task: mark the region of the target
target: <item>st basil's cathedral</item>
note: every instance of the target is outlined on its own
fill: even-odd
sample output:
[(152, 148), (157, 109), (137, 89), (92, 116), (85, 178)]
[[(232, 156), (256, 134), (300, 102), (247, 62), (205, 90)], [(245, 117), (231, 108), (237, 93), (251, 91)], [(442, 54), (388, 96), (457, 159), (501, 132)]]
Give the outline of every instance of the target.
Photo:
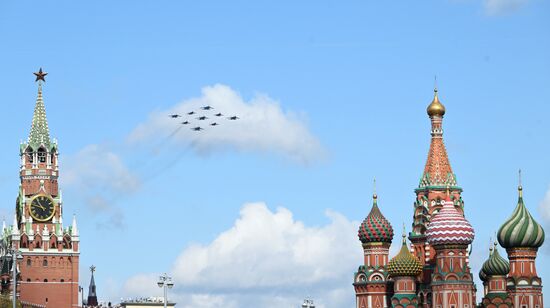
[[(536, 271), (536, 260), (538, 248), (544, 243), (544, 230), (533, 218), (524, 203), (521, 182), (518, 187), (518, 202), (510, 218), (502, 224), (497, 234), (498, 243), (492, 244), (487, 260), (483, 263), (479, 276), (483, 284), (483, 297), (478, 304), (469, 258), (475, 234), (474, 229), (465, 216), (464, 202), (461, 196), (462, 190), (451, 167), (443, 140), (443, 120), (446, 107), (440, 102), (436, 88), (433, 100), (426, 109), (431, 123), (431, 141), (426, 164), (415, 193), (412, 229), (408, 234), (403, 230), (401, 248), (397, 255), (390, 259), (388, 252), (394, 236), (393, 225), (384, 217), (375, 192), (371, 211), (359, 227), (358, 235), (363, 247), (364, 261), (355, 274), (353, 284), (356, 295), (356, 308), (414, 307), (431, 308), (473, 308), (477, 307), (506, 308), (543, 308), (542, 282)], [(506, 250), (507, 259), (500, 254), (498, 244)]]

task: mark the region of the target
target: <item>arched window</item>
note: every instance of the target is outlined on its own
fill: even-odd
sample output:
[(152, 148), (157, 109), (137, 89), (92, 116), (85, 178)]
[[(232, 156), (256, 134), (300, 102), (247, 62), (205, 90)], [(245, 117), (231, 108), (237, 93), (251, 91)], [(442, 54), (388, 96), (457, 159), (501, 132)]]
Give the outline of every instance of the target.
[(27, 266), (31, 266), (32, 261), (31, 260), (29, 257), (26, 262)]
[(46, 161), (46, 154), (45, 149), (41, 147), (42, 148), (39, 148), (37, 152), (38, 162), (41, 163), (45, 163)]
[(33, 163), (34, 159), (33, 158), (33, 154), (31, 148), (28, 148), (26, 152), (27, 160), (29, 163)]
[(29, 278), (28, 277), (26, 281), (28, 282), (31, 282), (31, 279)]
[(44, 283), (45, 281), (47, 284), (48, 280), (49, 279), (44, 279)]
[(60, 282), (64, 282), (64, 279), (60, 279)]
[(43, 262), (43, 266), (46, 267), (48, 266), (48, 262), (47, 259), (44, 259)]

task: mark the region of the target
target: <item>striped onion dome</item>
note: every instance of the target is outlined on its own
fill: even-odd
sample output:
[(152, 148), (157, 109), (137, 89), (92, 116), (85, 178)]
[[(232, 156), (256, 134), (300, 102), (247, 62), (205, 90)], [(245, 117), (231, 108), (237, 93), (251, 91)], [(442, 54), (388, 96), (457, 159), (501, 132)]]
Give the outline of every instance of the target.
[(482, 270), (484, 269), (482, 268), (479, 273), (479, 276), (480, 280), (484, 282), (487, 281), (488, 278), (486, 273)]
[(474, 229), (461, 213), (456, 210), (452, 201), (445, 201), (443, 206), (439, 212), (435, 216), (428, 225), (426, 232), (428, 242), (432, 245), (458, 244), (463, 245), (467, 245), (471, 244), (475, 236)]
[(522, 186), (520, 185), (518, 189), (519, 194), (518, 203), (512, 215), (500, 228), (498, 232), (498, 240), (501, 246), (505, 248), (514, 248), (518, 247), (527, 248), (538, 248), (543, 244), (545, 236), (543, 228), (535, 221), (525, 206), (523, 200)]
[(373, 205), (371, 210), (360, 226), (358, 232), (358, 236), (360, 240), (363, 244), (372, 243), (391, 243), (394, 234), (393, 229), (391, 225), (388, 220), (384, 217), (377, 205), (377, 196), (375, 193), (373, 196)]
[(399, 253), (393, 258), (389, 261), (388, 266), (388, 272), (392, 277), (411, 276), (415, 276), (419, 275), (422, 271), (422, 264), (415, 256), (411, 254), (407, 246), (406, 240), (406, 236), (403, 234), (403, 240), (401, 249)]
[(504, 276), (508, 274), (510, 270), (510, 266), (509, 262), (500, 255), (497, 248), (496, 242), (493, 250), (491, 251), (489, 259), (485, 261), (482, 267), (482, 271), (488, 276)]

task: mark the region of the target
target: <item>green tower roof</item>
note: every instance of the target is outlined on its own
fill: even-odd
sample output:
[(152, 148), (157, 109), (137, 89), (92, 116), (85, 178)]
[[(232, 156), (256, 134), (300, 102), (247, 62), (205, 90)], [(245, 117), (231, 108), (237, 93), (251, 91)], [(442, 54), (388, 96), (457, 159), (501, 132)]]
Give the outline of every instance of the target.
[(32, 122), (30, 133), (28, 139), (28, 144), (33, 150), (37, 150), (42, 144), (49, 150), (54, 146), (53, 142), (51, 141), (49, 131), (44, 102), (42, 96), (42, 86), (39, 82), (38, 89), (38, 93), (35, 106)]
[(538, 248), (543, 244), (545, 236), (543, 228), (533, 218), (527, 209), (523, 201), (522, 187), (521, 184), (518, 188), (519, 197), (518, 198), (518, 203), (512, 215), (500, 228), (498, 232), (498, 240), (501, 246), (505, 248)]
[(508, 274), (510, 270), (510, 266), (509, 262), (500, 255), (497, 248), (497, 244), (495, 241), (494, 247), (491, 251), (488, 260), (483, 263), (482, 270), (486, 276), (504, 276)]

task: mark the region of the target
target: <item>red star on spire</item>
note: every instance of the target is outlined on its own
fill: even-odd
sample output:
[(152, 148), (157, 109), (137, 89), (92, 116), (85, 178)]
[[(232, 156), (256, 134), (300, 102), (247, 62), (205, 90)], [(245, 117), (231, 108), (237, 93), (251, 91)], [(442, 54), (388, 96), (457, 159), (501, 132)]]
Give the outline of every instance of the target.
[(45, 83), (45, 76), (49, 73), (43, 72), (42, 68), (40, 68), (38, 72), (33, 73), (36, 77), (36, 78), (35, 82), (40, 81), (44, 81)]

